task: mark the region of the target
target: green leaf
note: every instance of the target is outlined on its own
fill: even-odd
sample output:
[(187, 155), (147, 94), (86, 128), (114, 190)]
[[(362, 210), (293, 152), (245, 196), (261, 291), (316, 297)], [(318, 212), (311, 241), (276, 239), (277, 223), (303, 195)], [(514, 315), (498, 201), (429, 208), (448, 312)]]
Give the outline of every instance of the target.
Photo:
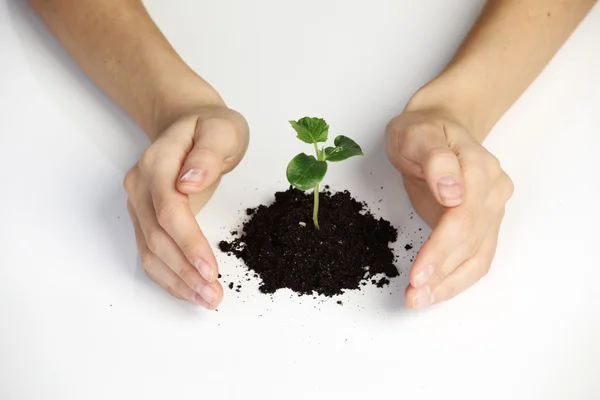
[(286, 173), (289, 183), (298, 189), (304, 191), (313, 188), (323, 180), (327, 170), (327, 163), (324, 161), (318, 161), (313, 155), (309, 156), (303, 153), (300, 153), (292, 159), (288, 165)]
[(342, 161), (351, 157), (356, 156), (363, 155), (362, 150), (358, 144), (351, 139), (345, 136), (341, 135), (335, 138), (334, 143), (336, 147), (329, 147), (325, 148), (325, 156), (327, 161), (337, 162)]
[(323, 119), (319, 118), (304, 117), (297, 121), (289, 121), (291, 125), (297, 133), (297, 138), (309, 144), (321, 142), (326, 142), (328, 135), (329, 125)]

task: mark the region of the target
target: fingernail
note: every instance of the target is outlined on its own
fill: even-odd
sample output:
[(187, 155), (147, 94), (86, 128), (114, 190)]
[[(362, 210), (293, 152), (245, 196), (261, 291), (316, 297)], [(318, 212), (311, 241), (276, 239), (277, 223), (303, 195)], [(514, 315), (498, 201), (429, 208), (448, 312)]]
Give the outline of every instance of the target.
[(441, 198), (444, 202), (454, 202), (461, 199), (462, 195), (460, 186), (457, 179), (451, 175), (447, 175), (440, 178), (437, 182), (437, 186), (439, 194)]
[(203, 260), (201, 259), (196, 262), (195, 266), (199, 272), (201, 276), (209, 282), (215, 281), (214, 280), (215, 276), (214, 271), (214, 269), (207, 263)]
[(206, 302), (199, 293), (194, 293), (191, 300), (196, 304), (200, 305), (205, 308), (210, 309), (212, 309), (213, 308), (210, 303)]
[(432, 265), (427, 265), (419, 270), (419, 271), (415, 276), (413, 286), (416, 287), (420, 287), (427, 283), (429, 279), (433, 274), (434, 269)]
[(204, 178), (205, 172), (204, 170), (196, 168), (191, 168), (193, 169), (190, 169), (182, 175), (179, 179), (182, 182), (200, 184), (203, 178)]
[(430, 305), (432, 298), (431, 293), (431, 289), (427, 286), (417, 290), (413, 297), (413, 307), (416, 309), (424, 308)]
[(210, 306), (214, 305), (218, 295), (215, 289), (214, 289), (209, 285), (201, 285), (197, 286), (196, 291)]

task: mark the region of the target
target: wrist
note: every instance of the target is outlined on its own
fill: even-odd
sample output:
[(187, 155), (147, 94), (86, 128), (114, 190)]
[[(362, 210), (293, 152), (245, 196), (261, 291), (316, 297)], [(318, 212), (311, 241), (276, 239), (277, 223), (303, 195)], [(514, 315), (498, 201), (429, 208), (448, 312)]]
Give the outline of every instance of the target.
[(148, 122), (145, 129), (147, 135), (152, 142), (169, 126), (184, 115), (189, 114), (200, 108), (207, 107), (226, 107), (224, 101), (215, 89), (200, 77), (194, 73), (190, 71), (190, 73), (160, 84), (156, 91), (151, 109)]
[(442, 73), (417, 91), (411, 98), (406, 106), (405, 111), (410, 112), (420, 111), (440, 115), (462, 126), (474, 136), (481, 144), (495, 123), (489, 111), (491, 107), (474, 95), (474, 88), (468, 86), (468, 82)]

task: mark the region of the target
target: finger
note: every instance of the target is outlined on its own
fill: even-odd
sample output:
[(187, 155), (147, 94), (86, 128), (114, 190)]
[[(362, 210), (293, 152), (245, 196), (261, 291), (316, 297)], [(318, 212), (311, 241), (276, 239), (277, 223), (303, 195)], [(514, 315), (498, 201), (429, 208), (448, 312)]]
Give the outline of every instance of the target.
[(149, 254), (146, 260), (145, 270), (147, 275), (162, 288), (174, 297), (197, 304), (209, 310), (213, 310), (216, 309), (216, 305), (209, 303), (202, 298), (203, 297), (187, 286), (187, 284), (168, 267), (164, 262), (154, 255), (148, 250)]
[(409, 176), (403, 176), (403, 182), (411, 204), (415, 205), (419, 214), (430, 227), (434, 227), (437, 226), (446, 208), (440, 206), (434, 197), (422, 194), (429, 192), (429, 190), (426, 183), (420, 179), (415, 179)]
[[(501, 176), (487, 198), (475, 227), (472, 232), (468, 237), (446, 260), (440, 268), (435, 269), (426, 284), (433, 290), (462, 263), (473, 256), (478, 250), (483, 240), (488, 234), (490, 229), (494, 229), (500, 222), (504, 216), (504, 206), (508, 198), (507, 196), (508, 192), (505, 188), (506, 183), (504, 177)], [(420, 275), (419, 279), (415, 279), (415, 288), (424, 285)], [(509, 177), (505, 175), (507, 180)]]
[[(494, 256), (497, 242), (498, 233), (502, 217), (498, 217), (483, 239), (477, 251), (472, 257), (468, 258), (456, 268), (442, 281), (435, 286), (429, 283), (417, 289), (410, 284), (405, 291), (405, 296), (406, 304), (411, 308), (420, 309), (450, 298), (446, 297), (450, 292), (455, 291), (451, 296), (454, 296), (474, 283), (482, 277), (488, 271)], [(469, 268), (465, 272), (464, 266), (469, 266)]]
[(465, 178), (467, 192), (464, 203), (459, 206), (446, 210), (430, 236), (420, 250), (415, 260), (410, 276), (411, 284), (415, 287), (423, 286), (433, 274), (441, 268), (447, 260), (473, 233), (477, 227), (485, 201), (488, 195), (491, 184), (482, 169), (474, 168)]
[(440, 284), (437, 288), (432, 291), (431, 298), (431, 303), (439, 303), (451, 299), (474, 284), (487, 274), (494, 258), (497, 246), (500, 223), (495, 228), (491, 230), (482, 243), (479, 250), (474, 257), (470, 258), (462, 264)]
[(208, 303), (216, 307), (220, 302), (222, 298), (222, 289), (219, 283), (215, 281), (211, 283), (204, 279), (201, 275), (198, 269), (191, 265), (175, 242), (167, 234), (158, 223), (153, 206), (152, 201), (149, 195), (143, 195), (132, 202), (136, 212), (139, 217), (141, 230), (144, 236), (146, 245), (152, 253), (162, 260), (186, 285), (197, 293)]
[(206, 204), (210, 199), (214, 193), (221, 179), (219, 179), (212, 184), (212, 185), (208, 187), (200, 193), (196, 194), (191, 194), (188, 196), (189, 200), (189, 204), (193, 214), (196, 215)]
[(413, 121), (410, 115), (402, 116), (388, 128), (387, 140), (389, 149), (396, 154), (389, 154), (392, 163), (402, 170), (408, 170), (425, 179), (431, 192), (440, 204), (447, 207), (457, 206), (462, 203), (464, 196), (464, 184), (460, 164), (454, 149), (454, 144), (449, 142), (446, 133), (445, 126), (421, 121)]
[(460, 205), (463, 201), (464, 193), (464, 185), (459, 162), (454, 152), (448, 146), (444, 139), (432, 134), (429, 143), (423, 143), (422, 156), (423, 157), (422, 164), (426, 182), (439, 203), (446, 207), (452, 207)]
[(512, 195), (513, 189), (512, 182), (508, 176), (504, 173), (497, 179), (496, 183), (487, 198), (475, 228), (469, 236), (447, 259), (440, 268), (435, 270), (433, 274), (427, 283), (433, 290), (462, 263), (473, 256), (478, 250), (484, 238), (488, 236), (490, 229), (495, 229), (501, 222), (504, 216), (506, 203)]
[(242, 144), (236, 123), (230, 119), (222, 118), (203, 119), (199, 118), (196, 125), (194, 139), (194, 145), (184, 161), (177, 184), (177, 188), (180, 192), (188, 194), (198, 193), (214, 184), (225, 171), (229, 160), (242, 150)]
[(180, 139), (176, 134), (171, 137), (161, 137), (161, 157), (155, 157), (149, 156), (143, 159), (141, 168), (146, 178), (151, 195), (155, 217), (168, 236), (174, 240), (189, 262), (199, 270), (204, 279), (210, 282), (215, 281), (218, 274), (217, 263), (211, 248), (200, 228), (190, 207), (188, 195), (179, 192), (175, 187), (175, 183), (180, 170), (180, 164), (177, 155), (181, 148), (186, 145), (185, 139)]
[(148, 276), (156, 283), (173, 296), (182, 300), (186, 300), (200, 305), (206, 308), (210, 309), (211, 305), (202, 298), (199, 294), (194, 291), (180, 278), (161, 260), (148, 249), (139, 221), (132, 205), (128, 201), (128, 210), (133, 225), (138, 251), (142, 260), (142, 264)]

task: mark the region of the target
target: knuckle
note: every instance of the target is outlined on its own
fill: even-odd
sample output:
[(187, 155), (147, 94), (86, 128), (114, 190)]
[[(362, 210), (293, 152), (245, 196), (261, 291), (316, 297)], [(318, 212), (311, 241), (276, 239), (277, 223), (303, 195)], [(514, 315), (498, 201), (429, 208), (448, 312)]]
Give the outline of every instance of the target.
[(513, 180), (505, 173), (503, 174), (506, 188), (506, 201), (508, 201), (513, 196), (515, 188)]
[(169, 226), (174, 217), (179, 211), (179, 205), (177, 205), (166, 203), (162, 203), (157, 205), (156, 212), (157, 220), (160, 225), (164, 227)]
[(385, 138), (386, 144), (386, 150), (388, 154), (388, 157), (393, 154), (399, 151), (401, 138), (400, 137), (399, 130), (393, 120), (387, 125), (386, 130)]
[(157, 280), (157, 279), (152, 271), (148, 268), (144, 266), (144, 271), (147, 277), (150, 279), (154, 282), (158, 284), (160, 284), (159, 280)]
[(224, 116), (217, 116), (205, 119), (200, 121), (203, 131), (208, 132), (214, 132), (219, 135), (223, 135), (230, 140), (237, 140), (239, 137), (238, 129), (236, 124), (231, 118)]
[(199, 118), (197, 135), (205, 143), (210, 144), (209, 147), (217, 148), (224, 152), (233, 154), (234, 152), (239, 151), (240, 143), (245, 142), (245, 130), (240, 128), (238, 124), (228, 115), (219, 115), (203, 118)]
[(134, 220), (135, 210), (135, 209), (131, 200), (131, 198), (128, 198), (127, 201), (127, 210), (132, 221)]
[(487, 276), (490, 271), (491, 267), (491, 263), (489, 262), (483, 262), (479, 261), (478, 265), (475, 266), (473, 273), (473, 277), (471, 285), (473, 285), (478, 282), (486, 276)]
[(150, 278), (154, 280), (154, 279), (151, 274), (151, 270), (153, 269), (154, 258), (154, 254), (149, 251), (144, 251), (140, 253), (141, 262), (144, 269), (146, 273)]
[(188, 300), (188, 298), (187, 293), (183, 290), (179, 290), (179, 282), (177, 283), (172, 283), (168, 284), (161, 282), (157, 281), (158, 284), (168, 293), (173, 297), (184, 301)]
[(189, 255), (193, 253), (193, 249), (196, 247), (191, 243), (193, 242), (184, 238), (183, 238), (181, 243), (178, 243), (182, 253), (189, 256)]
[(394, 139), (390, 143), (393, 148), (397, 151), (401, 151), (421, 138), (424, 132), (431, 128), (430, 124), (422, 122), (407, 123), (400, 118), (396, 121), (394, 120), (387, 126), (387, 133), (389, 137)]
[(470, 209), (466, 208), (456, 210), (454, 214), (454, 218), (458, 228), (458, 232), (467, 232), (471, 230), (474, 226), (475, 222), (475, 218), (474, 214)]
[(429, 122), (424, 122), (420, 121), (420, 122), (413, 123), (407, 126), (402, 130), (402, 134), (399, 136), (402, 136), (404, 141), (408, 143), (416, 141), (422, 138), (424, 133), (429, 132), (433, 132), (437, 131), (438, 127), (436, 125)]
[(499, 159), (479, 145), (466, 152), (466, 150), (462, 156), (464, 162), (464, 170), (476, 171), (484, 173), (489, 179), (495, 180), (499, 178), (503, 172), (501, 166)]
[(136, 170), (134, 169), (130, 169), (126, 174), (123, 180), (123, 187), (127, 193), (131, 193), (131, 192), (135, 186), (137, 179), (138, 179)]
[(433, 145), (427, 152), (427, 158), (430, 160), (442, 157), (455, 157), (455, 154), (451, 151), (449, 147), (444, 145)]
[(142, 154), (139, 160), (139, 164), (140, 168), (144, 171), (148, 171), (152, 169), (156, 164), (157, 156), (155, 147), (151, 145), (151, 146), (146, 149)]
[(479, 248), (481, 243), (481, 239), (479, 236), (471, 235), (467, 238), (467, 239), (465, 243), (465, 248), (467, 253), (469, 257), (474, 255), (477, 251)]
[(434, 298), (436, 303), (444, 302), (456, 296), (458, 292), (458, 289), (455, 283), (447, 282), (440, 286), (433, 292)]
[(161, 230), (155, 229), (150, 231), (146, 238), (148, 248), (151, 252), (155, 254), (159, 253), (163, 243), (164, 235)]
[(195, 282), (197, 277), (196, 272), (191, 266), (184, 264), (178, 269), (177, 273), (183, 282), (185, 282), (188, 286), (192, 286)]
[(491, 264), (489, 263), (484, 263), (481, 269), (481, 271), (479, 275), (479, 279), (483, 278), (484, 277), (490, 272), (491, 268)]
[(463, 162), (462, 168), (465, 175), (488, 176), (487, 160), (480, 152), (476, 151), (471, 151), (467, 152), (464, 152), (461, 156)]
[(193, 292), (186, 283), (182, 280), (177, 280), (173, 285), (171, 289), (172, 294), (176, 297), (183, 300), (189, 300), (192, 298)]
[(481, 256), (473, 259), (471, 265), (470, 264), (471, 269), (472, 281), (470, 286), (478, 282), (483, 278), (490, 272), (491, 268), (491, 261), (487, 261)]
[(493, 179), (497, 179), (501, 176), (502, 172), (501, 164), (500, 163), (499, 159), (489, 152), (488, 155), (486, 163), (485, 162), (486, 171), (489, 177)]

